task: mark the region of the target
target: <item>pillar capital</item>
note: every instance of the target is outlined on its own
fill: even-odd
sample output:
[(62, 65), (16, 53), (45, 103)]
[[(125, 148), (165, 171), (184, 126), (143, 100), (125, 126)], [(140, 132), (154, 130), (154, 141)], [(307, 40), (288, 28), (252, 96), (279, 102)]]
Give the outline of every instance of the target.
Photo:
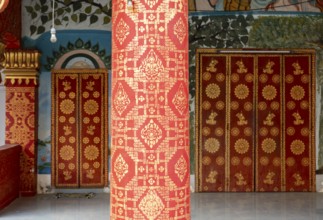
[(23, 85), (27, 86), (38, 85), (38, 79), (39, 73), (38, 71), (39, 67), (39, 63), (40, 53), (35, 50), (8, 50), (4, 52), (5, 59), (2, 64), (4, 68), (3, 72), (5, 75), (4, 83), (7, 87), (8, 85), (15, 86), (13, 85), (19, 86)]

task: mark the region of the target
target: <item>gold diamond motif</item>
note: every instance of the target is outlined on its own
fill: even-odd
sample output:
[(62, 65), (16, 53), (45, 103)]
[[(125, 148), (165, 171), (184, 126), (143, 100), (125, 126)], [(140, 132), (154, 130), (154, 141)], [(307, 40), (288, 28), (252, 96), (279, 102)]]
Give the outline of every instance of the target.
[(174, 32), (181, 44), (182, 44), (185, 38), (186, 34), (186, 28), (185, 23), (184, 23), (182, 18), (180, 18), (176, 23), (174, 27)]
[(119, 83), (117, 90), (116, 97), (114, 99), (114, 103), (116, 111), (121, 115), (123, 112), (127, 107), (130, 103), (130, 100), (121, 83)]
[(183, 114), (188, 105), (187, 100), (186, 94), (185, 93), (183, 84), (181, 84), (173, 99), (172, 98), (172, 102), (177, 110), (182, 114)]
[(157, 54), (152, 50), (148, 53), (148, 55), (147, 56), (142, 63), (142, 64), (139, 68), (139, 69), (141, 72), (141, 73), (145, 74), (148, 79), (153, 79), (157, 78), (158, 75), (163, 73), (164, 71), (164, 67), (161, 60), (159, 59)]
[(156, 123), (151, 119), (149, 123), (143, 128), (141, 132), (141, 136), (145, 143), (151, 148), (153, 148), (161, 138), (162, 136), (162, 131)]
[(152, 220), (156, 218), (162, 211), (165, 207), (161, 199), (154, 190), (149, 190), (140, 202), (138, 207), (146, 217), (150, 220)]
[(178, 176), (181, 181), (183, 182), (183, 180), (187, 172), (187, 163), (183, 156), (182, 155), (175, 165), (175, 172)]
[(117, 25), (116, 30), (116, 37), (118, 40), (120, 44), (122, 44), (130, 33), (130, 29), (129, 27), (123, 19), (121, 19)]
[(128, 173), (128, 165), (124, 159), (121, 155), (119, 155), (115, 162), (114, 166), (114, 170), (117, 177), (119, 181), (120, 182), (123, 177)]

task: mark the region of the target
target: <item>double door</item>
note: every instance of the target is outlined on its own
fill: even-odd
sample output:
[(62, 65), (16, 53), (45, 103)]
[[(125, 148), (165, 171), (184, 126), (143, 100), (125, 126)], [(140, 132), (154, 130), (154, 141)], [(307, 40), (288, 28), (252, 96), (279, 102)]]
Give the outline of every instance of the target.
[(254, 191), (313, 191), (315, 187), (315, 155), (315, 141), (314, 137), (315, 129), (315, 108), (314, 52), (303, 50), (287, 53), (283, 51), (228, 51), (221, 53), (211, 49), (201, 49), (197, 51), (196, 92), (196, 162), (196, 191), (203, 192), (239, 191), (247, 192)]
[(107, 122), (108, 118), (107, 99), (107, 70), (74, 70), (57, 70), (52, 72), (52, 124), (51, 131), (52, 139), (51, 143), (52, 149), (52, 182), (55, 187), (71, 187), (75, 188), (84, 187), (102, 187), (107, 185), (108, 169), (107, 165), (108, 143), (108, 126)]

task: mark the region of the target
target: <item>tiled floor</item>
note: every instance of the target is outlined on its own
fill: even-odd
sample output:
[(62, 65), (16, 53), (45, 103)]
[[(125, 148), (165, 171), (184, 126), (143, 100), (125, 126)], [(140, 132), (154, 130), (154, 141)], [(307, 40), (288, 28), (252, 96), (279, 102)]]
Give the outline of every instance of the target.
[[(192, 193), (191, 198), (191, 219), (196, 220), (257, 220), (255, 219), (264, 220), (323, 220), (323, 193), (197, 193)], [(0, 219), (7, 220), (109, 220), (109, 194), (96, 194), (94, 198), (90, 199), (82, 198), (61, 198), (57, 199), (54, 194), (46, 195), (40, 195), (28, 198), (26, 197), (17, 199), (9, 206), (0, 212)]]

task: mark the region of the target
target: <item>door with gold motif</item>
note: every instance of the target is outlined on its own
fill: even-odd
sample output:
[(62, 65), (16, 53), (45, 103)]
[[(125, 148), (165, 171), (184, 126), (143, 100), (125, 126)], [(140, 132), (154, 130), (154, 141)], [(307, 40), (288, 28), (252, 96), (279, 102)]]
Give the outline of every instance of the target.
[(242, 192), (259, 191), (315, 191), (315, 186), (315, 94), (315, 51), (311, 50), (281, 51), (268, 51), (226, 50), (222, 53), (213, 49), (198, 49), (196, 56), (196, 104), (195, 108), (196, 132), (196, 191), (204, 192), (238, 191)]
[(107, 80), (108, 71), (99, 69), (79, 70), (74, 69), (70, 70), (56, 70), (52, 72), (52, 122), (51, 129), (52, 139), (51, 143), (52, 149), (52, 182), (55, 187), (70, 187), (74, 188), (85, 187), (102, 187), (107, 185), (107, 176), (108, 169), (107, 165), (108, 145), (108, 137)]

